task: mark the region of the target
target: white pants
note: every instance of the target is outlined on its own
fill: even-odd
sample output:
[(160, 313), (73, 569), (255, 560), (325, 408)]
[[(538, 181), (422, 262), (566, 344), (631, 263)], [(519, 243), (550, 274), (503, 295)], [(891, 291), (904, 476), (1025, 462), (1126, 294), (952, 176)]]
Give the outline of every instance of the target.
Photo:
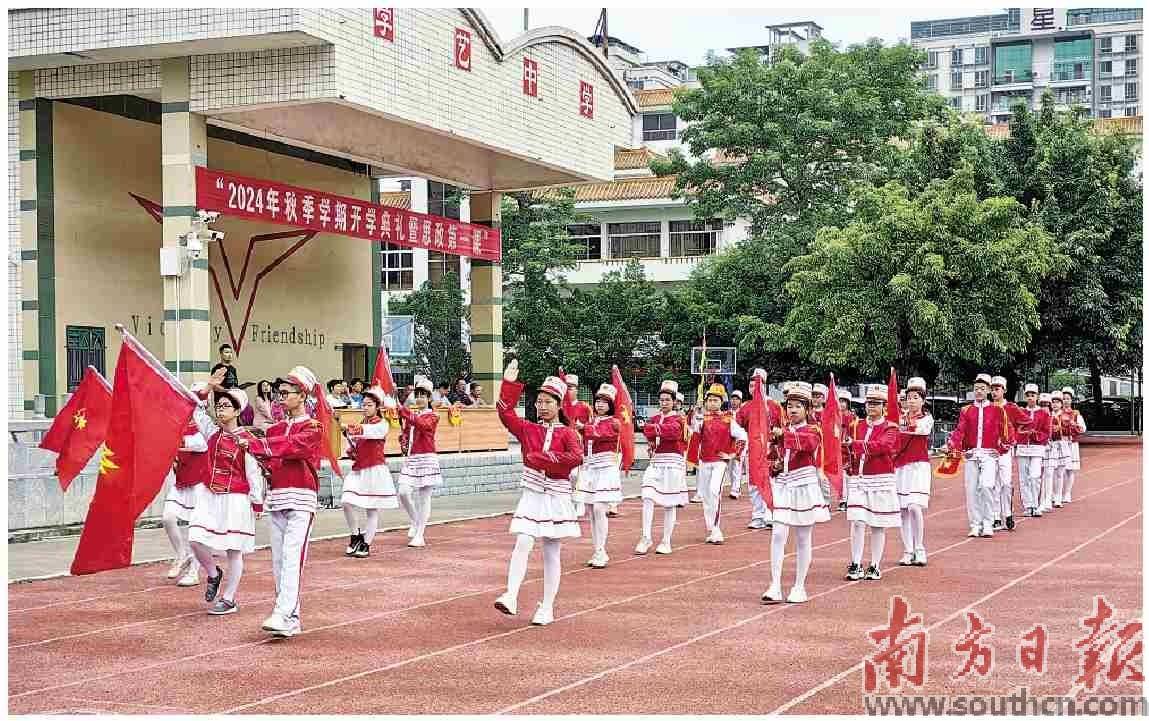
[(697, 492), (703, 502), (704, 516), (708, 533), (719, 526), (719, 517), (722, 483), (728, 463), (724, 460), (714, 462), (703, 462), (698, 465), (697, 476)]
[(994, 516), (994, 491), (997, 475), (997, 457), (996, 453), (977, 451), (974, 456), (966, 459), (964, 473), (967, 513), (970, 525), (980, 527), (986, 523), (992, 523)]
[(1043, 459), (1042, 466), (1041, 494), (1039, 501), (1039, 507), (1043, 512), (1052, 510), (1054, 498), (1054, 487), (1060, 488), (1061, 484), (1061, 476), (1065, 472), (1056, 459)]
[(1021, 488), (1022, 504), (1025, 509), (1035, 508), (1039, 507), (1042, 479), (1042, 465), (1043, 458), (1039, 456), (1022, 456), (1018, 455), (1019, 481)]
[(771, 514), (763, 496), (756, 485), (749, 483), (748, 486), (753, 510), (752, 519), (760, 519), (767, 522), (771, 521)]
[(728, 462), (728, 467), (725, 475), (729, 479), (730, 489), (730, 493), (734, 495), (740, 495), (742, 478), (745, 465), (740, 457)]
[(995, 520), (1002, 520), (1012, 514), (1011, 505), (1013, 490), (1013, 462), (1014, 454), (1012, 450), (998, 456), (994, 494), (995, 505), (993, 514)]
[(312, 512), (290, 509), (268, 513), (273, 567), (277, 595), (273, 613), (284, 618), (298, 617), (300, 608), (299, 598), (302, 574), (307, 552), (308, 540), (314, 517)]

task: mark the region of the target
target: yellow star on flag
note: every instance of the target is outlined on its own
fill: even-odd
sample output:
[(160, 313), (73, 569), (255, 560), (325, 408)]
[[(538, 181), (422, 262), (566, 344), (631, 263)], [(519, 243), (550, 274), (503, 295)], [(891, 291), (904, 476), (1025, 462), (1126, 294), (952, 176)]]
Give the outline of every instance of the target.
[(100, 474), (102, 475), (115, 470), (119, 470), (119, 466), (114, 462), (112, 460), (115, 454), (110, 448), (105, 447), (102, 453), (101, 459), (99, 463), (100, 469)]
[(86, 409), (81, 408), (73, 415), (73, 424), (75, 429), (82, 430), (87, 426)]

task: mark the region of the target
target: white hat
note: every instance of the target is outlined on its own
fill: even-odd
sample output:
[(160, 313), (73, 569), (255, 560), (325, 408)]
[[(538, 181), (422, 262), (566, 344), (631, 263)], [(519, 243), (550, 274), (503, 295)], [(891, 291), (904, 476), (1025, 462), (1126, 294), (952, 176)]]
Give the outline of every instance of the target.
[(1030, 383), (1024, 386), (1024, 393), (1039, 393), (1040, 391), (1038, 384)]
[(988, 373), (978, 373), (975, 379), (974, 384), (981, 382), (983, 382), (987, 385), (992, 385), (992, 379)]
[(1068, 395), (1075, 398), (1075, 392), (1073, 387), (1066, 386), (1062, 388), (1061, 395)]
[(743, 394), (740, 390), (736, 390), (731, 393), (731, 398), (737, 397), (740, 400), (744, 399), (743, 398)]
[(1046, 403), (1051, 403), (1051, 393), (1040, 393), (1038, 398), (1039, 404)]
[(842, 388), (837, 389), (837, 396), (839, 400), (844, 399), (848, 401), (852, 400), (852, 395), (849, 390)]
[(765, 381), (767, 377), (767, 373), (764, 369), (760, 367), (756, 367), (752, 373), (752, 377), (760, 377)]
[(616, 401), (618, 391), (614, 384), (602, 383), (596, 393), (596, 398), (600, 397), (604, 397), (612, 403)]
[(1000, 386), (1006, 389), (1007, 385), (1006, 379), (1002, 376), (993, 376), (991, 380), (991, 386)]
[(924, 395), (927, 391), (927, 385), (924, 379), (920, 377), (912, 377), (907, 381), (906, 391), (915, 390), (919, 391)]
[(660, 392), (668, 392), (673, 396), (677, 394), (679, 389), (679, 386), (677, 382), (673, 380), (664, 380), (661, 385)]
[(787, 399), (794, 398), (809, 401), (812, 399), (812, 387), (810, 383), (799, 381), (793, 381), (784, 385), (784, 394)]
[(568, 386), (579, 386), (579, 377), (574, 374), (565, 374), (565, 384)]
[(885, 402), (888, 400), (888, 390), (886, 385), (878, 384), (872, 384), (867, 387), (865, 397), (866, 401), (873, 400), (879, 400)]
[(380, 406), (386, 405), (391, 398), (381, 386), (373, 386), (366, 389), (362, 392), (362, 395), (371, 397)]
[(675, 400), (678, 402), (684, 402), (685, 398), (683, 393), (681, 392), (675, 392)]
[(828, 395), (828, 388), (825, 384), (817, 383), (812, 386), (812, 393), (819, 393), (824, 396)]
[(413, 385), (416, 390), (422, 389), (431, 394), (434, 390), (434, 386), (432, 382), (428, 377), (421, 375), (416, 375), (413, 379)]
[(1063, 395), (1061, 391), (1056, 391), (1056, 390), (1049, 393), (1051, 401), (1054, 400), (1063, 401)]
[(249, 400), (245, 391), (238, 388), (232, 388), (228, 389), (222, 389), (215, 391), (216, 396), (225, 395), (229, 398), (236, 407), (236, 411), (237, 415), (245, 410), (249, 404)]
[(313, 394), (318, 384), (318, 380), (315, 374), (311, 370), (304, 366), (295, 366), (288, 374), (286, 380), (295, 385), (308, 394)]
[(566, 382), (556, 376), (549, 376), (544, 381), (539, 388), (540, 392), (545, 392), (553, 396), (561, 402), (565, 398), (568, 391), (568, 387)]

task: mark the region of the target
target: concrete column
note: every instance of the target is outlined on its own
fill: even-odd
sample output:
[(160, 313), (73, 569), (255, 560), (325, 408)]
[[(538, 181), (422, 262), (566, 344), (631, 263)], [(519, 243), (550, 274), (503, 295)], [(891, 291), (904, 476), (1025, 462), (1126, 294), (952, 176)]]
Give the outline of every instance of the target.
[[(429, 279), (429, 251), (424, 248), (414, 248), (413, 253), (413, 287), (416, 291), (424, 285)], [(422, 178), (413, 178), (411, 185), (410, 211), (427, 214), (429, 194), (427, 179)]]
[[(463, 294), (463, 301), (465, 305), (469, 306), (472, 300), (471, 285), (471, 259), (466, 257), (460, 257), (460, 270), (459, 277), (460, 287)], [(460, 201), (459, 213), (461, 222), (471, 222), (470, 205), (470, 194), (464, 194)], [(468, 320), (464, 319), (462, 324), (461, 339), (462, 344), (469, 345), (472, 330)]]
[[(179, 238), (190, 231), (196, 208), (195, 168), (207, 164), (206, 117), (189, 111), (189, 58), (181, 57), (161, 60), (163, 221), (162, 226), (162, 243), (165, 248), (184, 248), (187, 244)], [(208, 251), (206, 247), (200, 258), (184, 253), (183, 276), (164, 278), (164, 358), (166, 367), (186, 383), (207, 379), (214, 355), (211, 342), (210, 307), (211, 303), (208, 264)], [(237, 363), (242, 367), (242, 357)]]
[(660, 220), (660, 257), (665, 258), (669, 258), (671, 254), (671, 250), (669, 224), (670, 220), (665, 219)]
[(608, 230), (610, 225), (605, 220), (600, 222), (600, 259), (605, 261), (610, 258), (610, 253), (611, 247)]
[[(482, 384), (485, 397), (494, 402), (498, 398), (504, 366), (502, 327), (502, 277), (501, 266), (486, 260), (472, 259), (470, 275), (471, 295), (470, 318), (471, 333), (470, 342), (474, 379)], [(470, 205), (471, 222), (487, 225), (494, 228), (500, 227), (500, 208), (502, 194), (498, 192), (472, 194)]]

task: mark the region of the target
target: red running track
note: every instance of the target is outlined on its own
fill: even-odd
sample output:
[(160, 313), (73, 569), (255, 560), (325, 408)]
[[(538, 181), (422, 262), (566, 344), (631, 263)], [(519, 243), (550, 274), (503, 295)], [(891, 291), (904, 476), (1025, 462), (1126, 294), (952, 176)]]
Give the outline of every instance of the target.
[[(1104, 594), (1121, 620), (1141, 617), (1141, 456), (1139, 448), (1086, 448), (1073, 504), (989, 539), (969, 539), (959, 478), (936, 483), (927, 518), (928, 567), (898, 568), (901, 545), (896, 529), (888, 532), (882, 581), (849, 583), (842, 579), (850, 548), (843, 514), (817, 527), (807, 605), (761, 606), (758, 599), (769, 578), (769, 531), (746, 531), (749, 501), (724, 501), (725, 546), (706, 546), (699, 505), (681, 511), (672, 556), (632, 556), (641, 514), (638, 502), (624, 503), (624, 517), (611, 521), (609, 568), (594, 571), (583, 565), (591, 552), (588, 538), (563, 544), (564, 575), (553, 626), (538, 629), (527, 625), (542, 588), (537, 550), (520, 597), (520, 615), (506, 618), (491, 607), (503, 585), (511, 546), (506, 517), (434, 526), (424, 550), (406, 549), (404, 533), (380, 535), (370, 560), (344, 559), (342, 540), (314, 543), (304, 579), (303, 634), (290, 640), (269, 640), (258, 626), (273, 604), (268, 552), (249, 555), (237, 614), (220, 618), (205, 616), (200, 589), (178, 589), (163, 579), (166, 563), (80, 577), (9, 585), (9, 712), (14, 713), (529, 713), (863, 713), (862, 661), (875, 650), (865, 632), (886, 622), (891, 595), (902, 595), (929, 628), (929, 672), (922, 694), (1000, 694), (1024, 684), (1033, 695), (1075, 692), (1082, 618), (1093, 609), (1093, 596)], [(983, 642), (994, 647), (995, 669), (988, 677), (953, 678), (964, 660), (953, 651), (973, 608), (995, 629)], [(1040, 677), (1017, 669), (1017, 639), (1040, 621), (1049, 638), (1049, 665)], [(1113, 695), (1140, 693), (1138, 684), (1124, 681), (1098, 692)], [(787, 589), (795, 571), (792, 555), (784, 570)]]

